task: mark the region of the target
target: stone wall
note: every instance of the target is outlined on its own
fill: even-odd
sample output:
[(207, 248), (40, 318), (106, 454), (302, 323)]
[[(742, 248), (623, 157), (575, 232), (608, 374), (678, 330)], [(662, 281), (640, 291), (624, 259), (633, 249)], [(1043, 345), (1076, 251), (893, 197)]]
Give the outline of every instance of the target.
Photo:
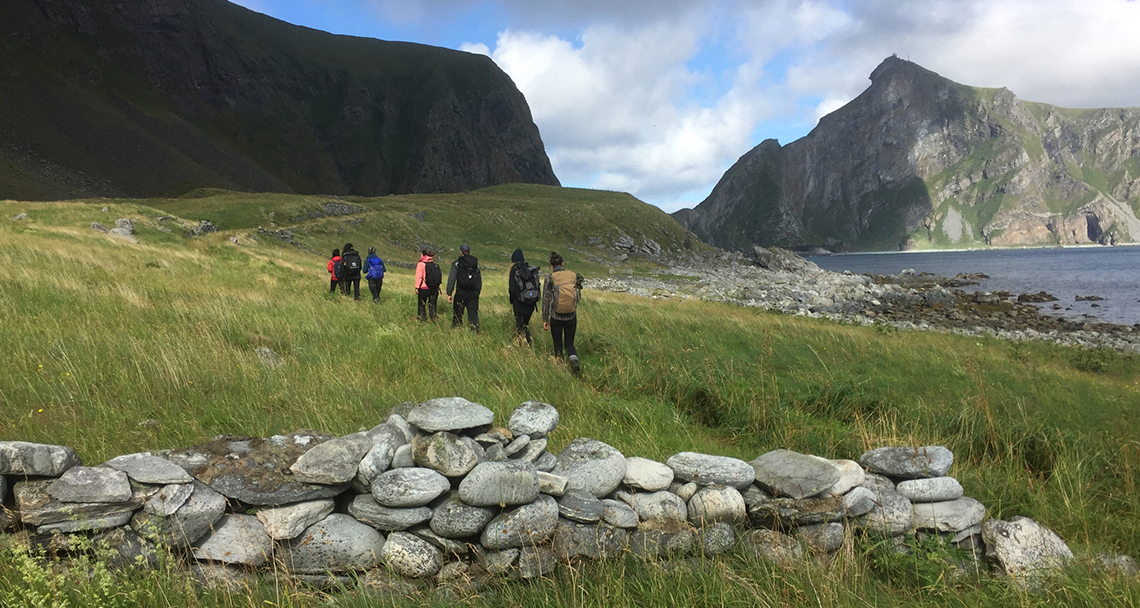
[(492, 410), (461, 398), (443, 398), (395, 407), (378, 427), (341, 437), (306, 430), (267, 438), (224, 436), (191, 448), (126, 455), (86, 468), (70, 447), (0, 441), (1, 530), (26, 532), (31, 542), (67, 548), (70, 533), (106, 541), (128, 563), (145, 564), (162, 545), (192, 561), (200, 574), (233, 576), (233, 567), (284, 569), (304, 581), (316, 583), (352, 574), (388, 572), (412, 579), (442, 580), (504, 575), (531, 578), (547, 575), (567, 560), (612, 558), (630, 552), (648, 559), (689, 554), (714, 555), (732, 550), (749, 551), (779, 562), (838, 551), (849, 538), (903, 539), (912, 534), (937, 537), (1024, 586), (1034, 584), (1073, 558), (1068, 546), (1054, 534), (1030, 519), (986, 520), (986, 509), (948, 475), (954, 456), (944, 447), (884, 447), (866, 452), (857, 460), (832, 460), (780, 449), (750, 461), (682, 451), (663, 463), (624, 454), (601, 441), (577, 438), (557, 455), (548, 452), (547, 436), (560, 422), (556, 408), (531, 400), (514, 409), (504, 427), (496, 427)]

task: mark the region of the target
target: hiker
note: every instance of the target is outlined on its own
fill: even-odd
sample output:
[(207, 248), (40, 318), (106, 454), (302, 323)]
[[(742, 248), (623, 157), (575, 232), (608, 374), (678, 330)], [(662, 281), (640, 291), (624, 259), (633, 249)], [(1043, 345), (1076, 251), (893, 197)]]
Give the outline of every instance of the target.
[(330, 274), (330, 289), (329, 293), (334, 293), (337, 289), (340, 277), (342, 273), (342, 269), (340, 249), (333, 249), (332, 256), (328, 263), (328, 271)]
[(466, 307), (469, 324), (475, 332), (479, 333), (478, 300), (481, 289), (481, 275), (478, 265), (478, 260), (470, 254), (470, 247), (466, 244), (461, 244), (460, 249), (461, 256), (452, 264), (447, 285), (448, 301), (453, 304), (453, 317), (452, 328), (459, 327), (462, 323), (463, 312)]
[(342, 253), (342, 258), (343, 276), (341, 280), (345, 295), (349, 295), (354, 290), (354, 300), (360, 300), (360, 291), (359, 289), (363, 263), (358, 252), (354, 250), (352, 243), (346, 243)]
[(414, 286), (417, 296), (417, 306), (418, 318), (422, 321), (426, 320), (430, 312), (430, 321), (435, 322), (437, 315), (437, 303), (442, 276), (440, 268), (434, 261), (433, 250), (425, 248), (421, 250), (421, 257), (416, 266)]
[(369, 289), (372, 295), (374, 303), (379, 303), (379, 297), (382, 287), (385, 271), (385, 267), (383, 261), (376, 253), (375, 247), (369, 247), (368, 251), (368, 255), (365, 261), (366, 275)]
[(508, 286), (509, 293), (508, 298), (513, 309), (516, 325), (516, 338), (524, 336), (528, 345), (533, 343), (529, 325), (531, 317), (541, 296), (539, 268), (527, 264), (521, 248), (514, 250), (511, 259), (513, 264), (509, 271)]
[(551, 274), (545, 278), (542, 296), (542, 315), (544, 329), (552, 333), (555, 357), (563, 358), (563, 346), (568, 355), (572, 373), (576, 376), (580, 374), (579, 362), (574, 342), (577, 325), (576, 308), (581, 296), (581, 278), (577, 273), (563, 269), (563, 257), (556, 252), (552, 252), (550, 256)]

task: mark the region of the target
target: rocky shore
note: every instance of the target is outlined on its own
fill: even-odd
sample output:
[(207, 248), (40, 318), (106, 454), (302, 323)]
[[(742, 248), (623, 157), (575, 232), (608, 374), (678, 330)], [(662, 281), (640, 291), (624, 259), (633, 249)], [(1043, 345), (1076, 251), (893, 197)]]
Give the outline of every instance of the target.
[(935, 331), (1018, 340), (1038, 340), (1088, 348), (1108, 348), (1128, 352), (1140, 352), (1140, 324), (1129, 326), (1045, 314), (1032, 303), (1048, 301), (1048, 294), (1013, 294), (1009, 292), (969, 292), (960, 288), (977, 284), (978, 276), (962, 275), (950, 278), (910, 273), (888, 276), (828, 272), (791, 252), (778, 248), (756, 249), (750, 258), (738, 252), (722, 252), (706, 257), (693, 256), (674, 262), (656, 276), (611, 276), (586, 281), (586, 288), (657, 298), (690, 298), (764, 308), (783, 313), (864, 325), (879, 325), (905, 330)]

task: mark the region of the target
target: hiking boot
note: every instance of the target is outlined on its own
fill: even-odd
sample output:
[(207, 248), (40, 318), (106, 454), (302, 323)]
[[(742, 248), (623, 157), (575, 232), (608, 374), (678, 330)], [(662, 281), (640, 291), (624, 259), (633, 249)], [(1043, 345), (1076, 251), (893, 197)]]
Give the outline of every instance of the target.
[(579, 361), (577, 355), (571, 355), (569, 358), (569, 362), (572, 374), (579, 377), (580, 373)]

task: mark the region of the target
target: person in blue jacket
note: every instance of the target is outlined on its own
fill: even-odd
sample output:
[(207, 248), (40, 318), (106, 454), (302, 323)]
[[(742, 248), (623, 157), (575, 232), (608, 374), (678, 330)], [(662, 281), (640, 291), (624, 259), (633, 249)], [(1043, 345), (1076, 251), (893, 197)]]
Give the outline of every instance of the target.
[(379, 303), (379, 297), (382, 287), (383, 279), (385, 272), (384, 262), (376, 253), (375, 247), (369, 247), (368, 251), (368, 255), (365, 261), (366, 276), (369, 288), (371, 292), (374, 303)]

